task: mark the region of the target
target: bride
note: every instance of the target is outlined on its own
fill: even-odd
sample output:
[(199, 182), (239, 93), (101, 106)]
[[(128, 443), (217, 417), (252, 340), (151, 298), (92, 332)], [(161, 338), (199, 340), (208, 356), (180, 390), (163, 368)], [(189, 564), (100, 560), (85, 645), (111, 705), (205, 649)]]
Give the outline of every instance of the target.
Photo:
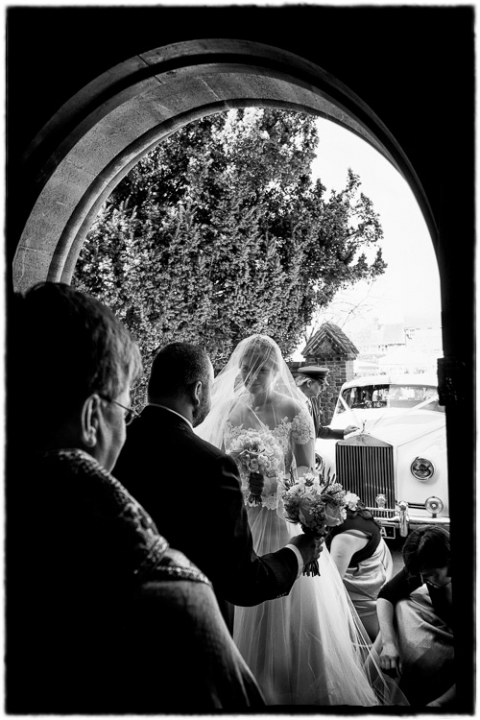
[[(365, 667), (370, 648), (368, 640), (328, 551), (324, 547), (319, 560), (320, 576), (300, 575), (289, 595), (251, 607), (235, 607), (234, 639), (264, 693), (268, 705), (343, 705), (366, 706), (395, 703), (390, 686), (371, 656), (368, 663), (370, 670), (368, 676)], [(276, 343), (266, 335), (254, 335), (239, 343), (225, 367), (214, 382), (211, 411), (204, 422), (196, 429), (199, 435), (234, 456), (239, 467), (243, 491), (256, 552), (261, 555), (276, 551), (302, 530), (285, 520), (282, 495), (289, 478), (299, 477), (314, 466), (314, 429), (302, 393), (298, 390)]]

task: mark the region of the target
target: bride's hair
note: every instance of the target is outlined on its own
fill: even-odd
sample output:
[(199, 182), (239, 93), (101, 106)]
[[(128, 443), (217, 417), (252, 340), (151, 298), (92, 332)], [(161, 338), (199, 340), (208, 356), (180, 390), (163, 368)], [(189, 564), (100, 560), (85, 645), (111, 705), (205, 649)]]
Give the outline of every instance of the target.
[[(279, 347), (272, 339), (267, 336), (258, 334), (250, 337), (240, 343), (238, 347), (241, 351), (239, 359), (239, 367), (246, 357), (255, 359), (257, 368), (271, 362), (274, 367), (279, 368), (283, 360)], [(244, 343), (242, 348), (242, 343)]]
[(212, 404), (210, 412), (204, 422), (195, 428), (195, 432), (201, 437), (218, 447), (222, 447), (223, 438), (226, 421), (234, 408), (237, 404), (247, 402), (250, 395), (250, 387), (255, 378), (265, 369), (274, 371), (270, 377), (271, 389), (283, 397), (303, 406), (305, 402), (304, 394), (296, 385), (288, 367), (276, 342), (268, 336), (263, 334), (255, 334), (240, 341), (222, 370), (215, 378), (212, 391)]

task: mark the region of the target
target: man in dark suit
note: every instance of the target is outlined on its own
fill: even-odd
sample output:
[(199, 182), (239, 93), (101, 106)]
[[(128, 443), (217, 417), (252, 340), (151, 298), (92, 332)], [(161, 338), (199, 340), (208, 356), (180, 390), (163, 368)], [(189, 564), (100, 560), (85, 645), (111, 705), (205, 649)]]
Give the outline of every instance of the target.
[(335, 429), (321, 424), (321, 412), (318, 405), (318, 399), (320, 395), (328, 385), (327, 376), (329, 368), (313, 365), (301, 367), (295, 377), (296, 385), (301, 389), (305, 396), (308, 409), (313, 418), (316, 437), (324, 439), (342, 439), (350, 433), (358, 429), (357, 427), (352, 425), (342, 429)]
[(227, 624), (232, 628), (233, 612), (231, 605), (252, 606), (287, 594), (307, 563), (317, 558), (320, 551), (320, 542), (303, 535), (292, 538), (288, 545), (276, 552), (260, 557), (253, 550), (251, 534), (240, 488), (239, 472), (233, 458), (194, 434), (193, 427), (201, 423), (209, 412), (213, 370), (211, 362), (203, 349), (186, 343), (171, 343), (158, 352), (153, 363), (147, 392), (148, 403), (140, 415), (128, 428), (127, 439), (113, 473), (145, 508), (172, 546), (180, 550), (210, 578)]

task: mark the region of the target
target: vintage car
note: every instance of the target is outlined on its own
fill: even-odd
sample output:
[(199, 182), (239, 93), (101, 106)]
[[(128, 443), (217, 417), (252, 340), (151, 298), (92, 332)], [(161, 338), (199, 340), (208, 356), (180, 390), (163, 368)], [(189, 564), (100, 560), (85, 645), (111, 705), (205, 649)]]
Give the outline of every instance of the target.
[(337, 480), (349, 491), (355, 492), (380, 522), (386, 537), (406, 536), (412, 527), (421, 524), (439, 524), (449, 527), (447, 458), (446, 447), (446, 428), (444, 408), (439, 404), (436, 378), (423, 375), (406, 375), (396, 378), (384, 375), (357, 378), (342, 385), (330, 427), (342, 428), (355, 424), (359, 429), (342, 440), (316, 439), (317, 462), (321, 456), (325, 468), (335, 472)]

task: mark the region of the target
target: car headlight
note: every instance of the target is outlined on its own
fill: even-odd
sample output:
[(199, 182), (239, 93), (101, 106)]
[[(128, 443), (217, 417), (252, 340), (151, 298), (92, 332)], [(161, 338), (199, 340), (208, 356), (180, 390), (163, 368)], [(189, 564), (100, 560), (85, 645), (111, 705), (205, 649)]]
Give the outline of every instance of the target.
[(426, 510), (430, 512), (434, 518), (439, 513), (441, 513), (444, 507), (443, 501), (439, 498), (435, 496), (430, 496), (425, 502), (425, 506)]
[(411, 466), (411, 471), (414, 476), (419, 480), (425, 482), (432, 478), (435, 472), (435, 467), (433, 463), (429, 460), (425, 458), (417, 457), (413, 462)]

